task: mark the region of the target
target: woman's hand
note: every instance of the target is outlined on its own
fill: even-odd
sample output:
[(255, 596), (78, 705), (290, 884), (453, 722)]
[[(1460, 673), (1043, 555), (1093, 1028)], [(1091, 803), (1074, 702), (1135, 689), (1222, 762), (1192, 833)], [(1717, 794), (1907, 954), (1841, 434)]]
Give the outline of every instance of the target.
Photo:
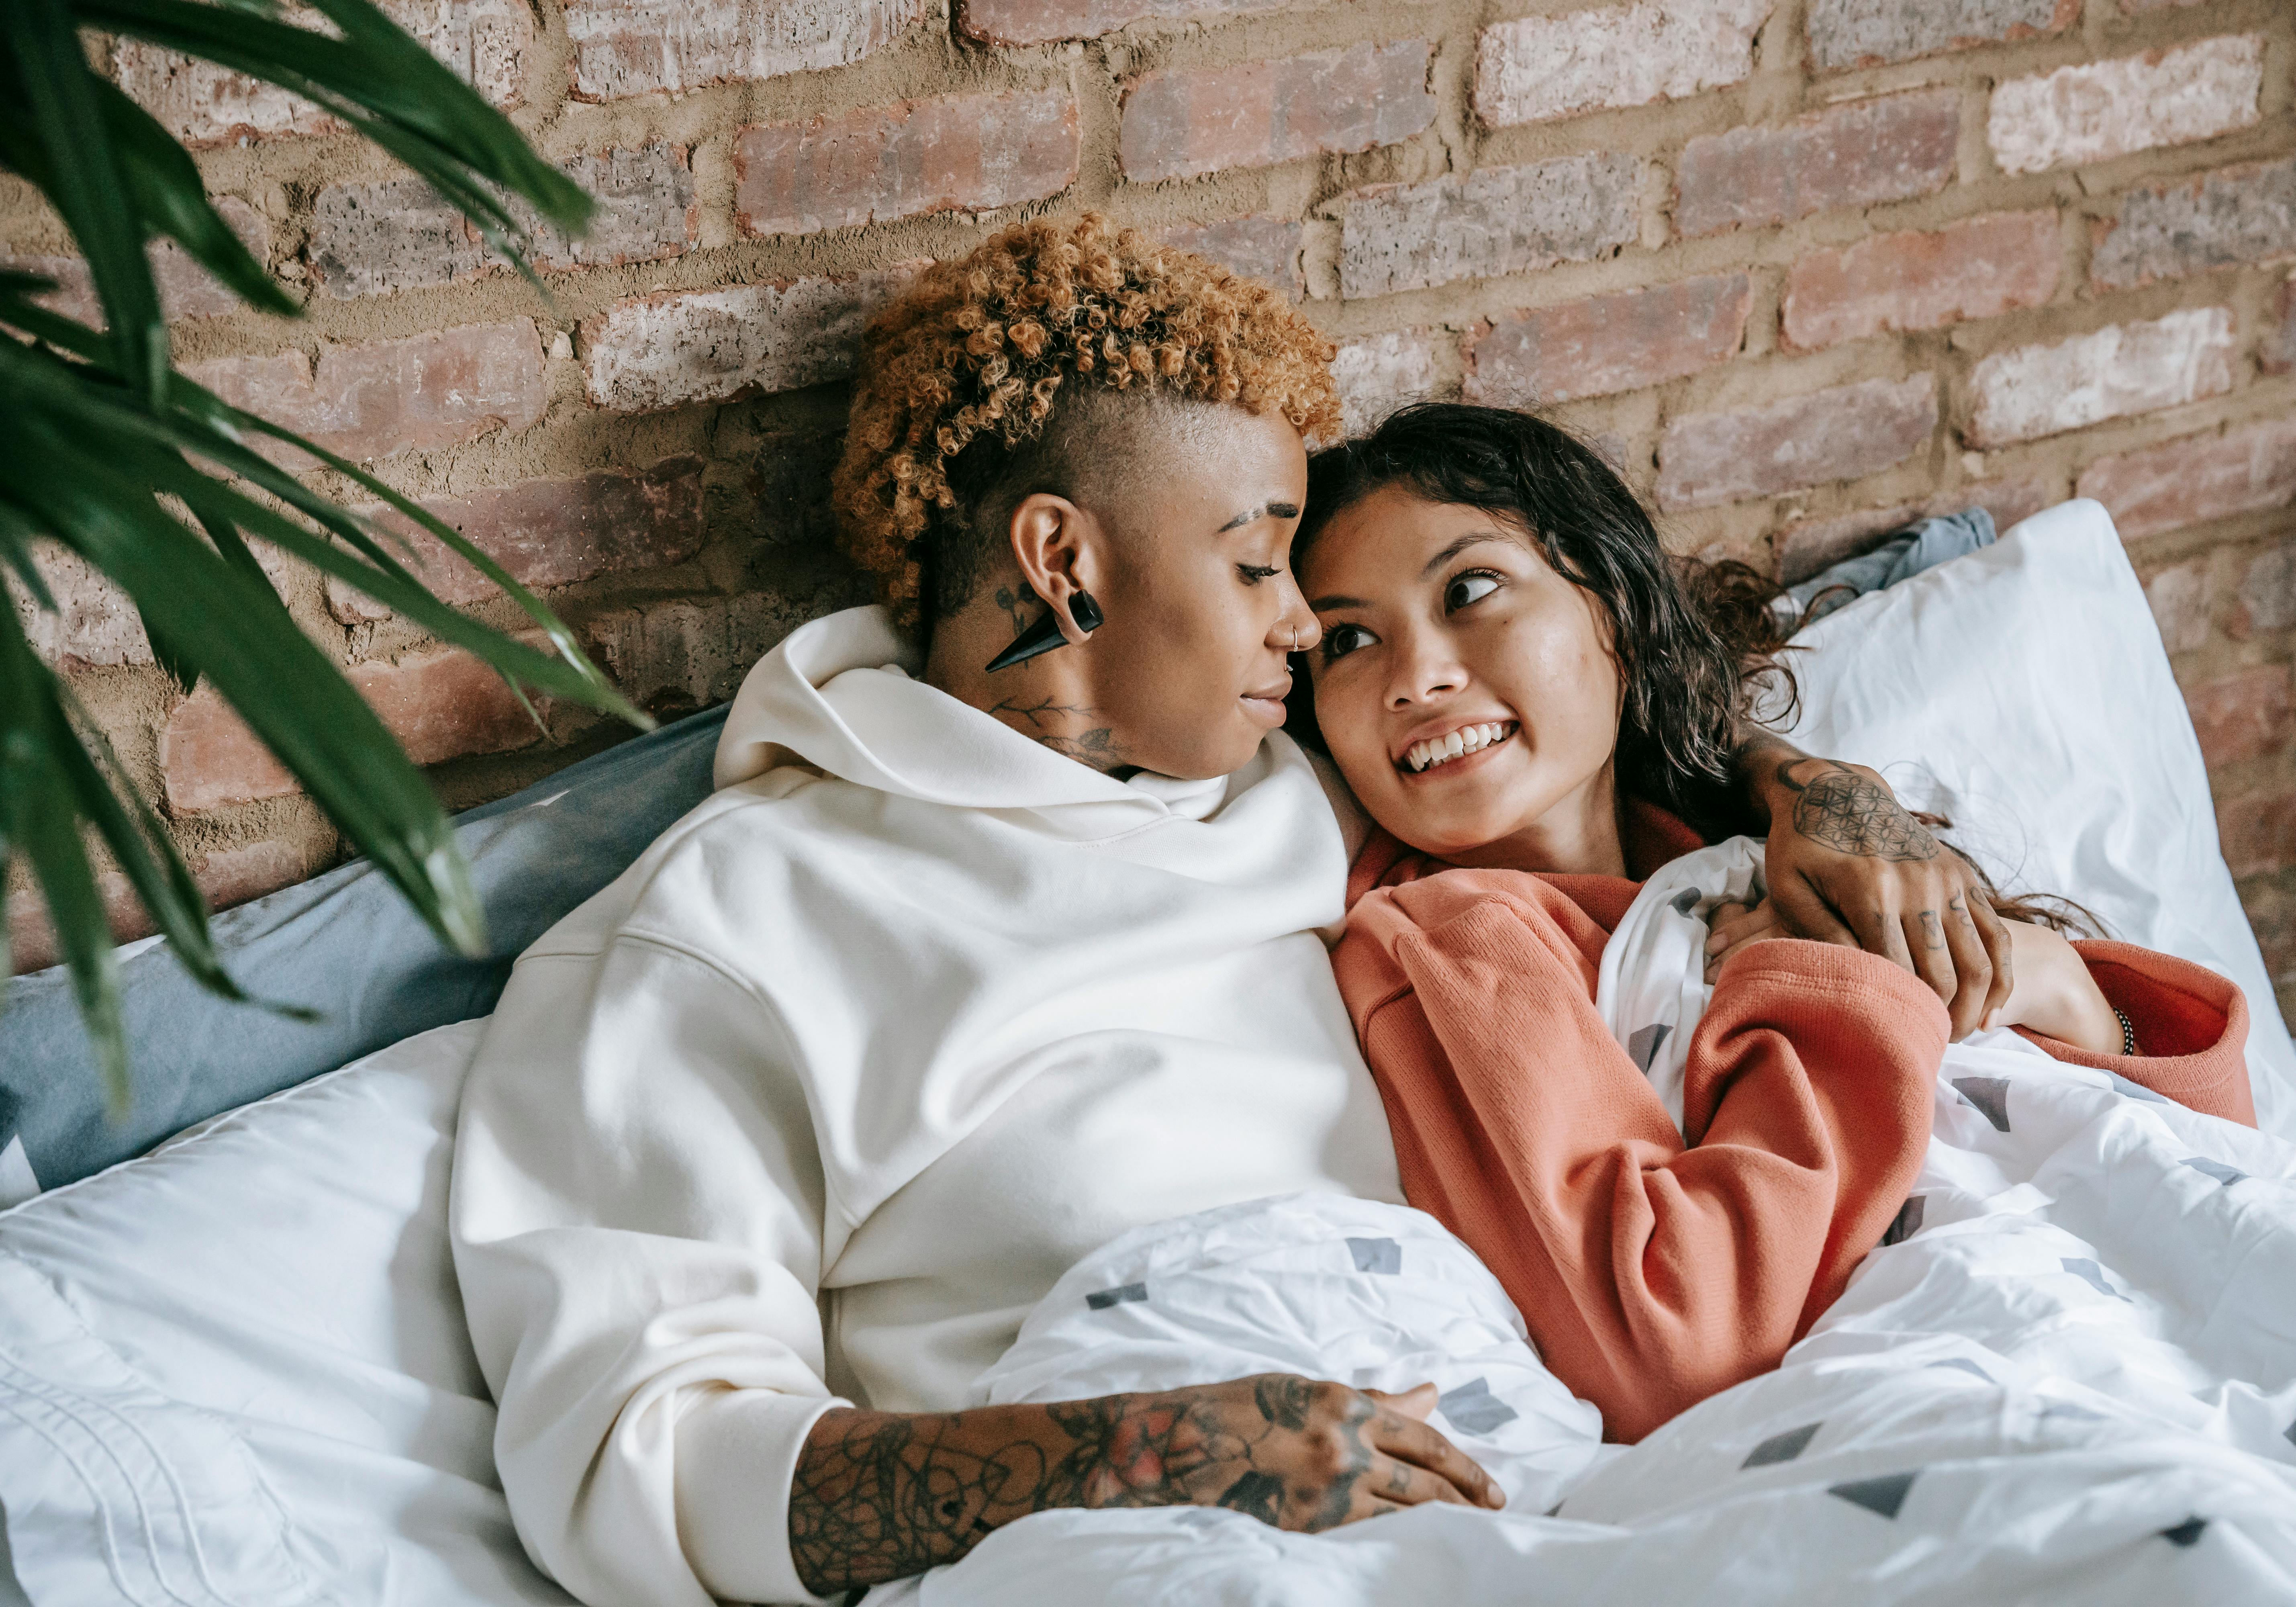
[(1778, 919), (1773, 902), (1766, 898), (1751, 905), (1727, 901), (1717, 905), (1709, 914), (1710, 934), (1707, 941), (1704, 977), (1710, 986), (1714, 983), (1723, 964), (1742, 948), (1757, 942), (1792, 937)]
[(1437, 1398), (1431, 1383), (1396, 1396), (1281, 1373), (1213, 1385), (1037, 1406), (993, 1406), (951, 1414), (895, 1414), (835, 1408), (820, 1418), (799, 1457), (787, 1522), (799, 1577), (817, 1595), (899, 1578), (961, 1557), (992, 1529), (1031, 1513), (1062, 1507), (1224, 1506), (1286, 1529), (1316, 1531), (1429, 1501), (1499, 1509), (1505, 1497), (1485, 1472), (1424, 1421)]
[(1921, 820), (1904, 809), (1877, 772), (1804, 754), (1783, 742), (1765, 738), (1741, 750), (1740, 763), (1752, 771), (1753, 791), (1768, 814), (1766, 869), (1774, 915), (1787, 935), (1861, 947), (1911, 970), (1946, 1002), (1954, 1040), (1963, 1038), (2005, 1004), (2014, 987), (2014, 963), (2007, 933), (1972, 865), (1939, 843)]
[(1988, 1027), (2020, 1027), (2098, 1055), (2120, 1055), (2124, 1046), (2120, 1020), (2079, 954), (2062, 935), (2040, 925), (2012, 921), (2005, 922), (2013, 945), (2016, 979), (2013, 993), (2000, 1011), (1984, 1023)]

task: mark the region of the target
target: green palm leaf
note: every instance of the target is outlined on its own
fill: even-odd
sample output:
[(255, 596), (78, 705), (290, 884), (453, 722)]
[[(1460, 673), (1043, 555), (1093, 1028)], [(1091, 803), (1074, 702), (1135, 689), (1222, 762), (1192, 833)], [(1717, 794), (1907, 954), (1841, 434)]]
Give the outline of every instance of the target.
[[(224, 698), (447, 943), (481, 952), (484, 923), (452, 832), (429, 783), (326, 653), (295, 625), (249, 545), (259, 540), (349, 585), (496, 668), (512, 686), (652, 724), (611, 685), (551, 610), (459, 533), (356, 464), (226, 403), (174, 370), (146, 247), (167, 237), (252, 307), (292, 316), (299, 306), (250, 253), (205, 194), (195, 163), (156, 119), (88, 66), (82, 33), (96, 29), (200, 57), (304, 95), (420, 174), (525, 273), (529, 218), (578, 232), (594, 209), (590, 197), (529, 148), (512, 124), (366, 0), (313, 0), (330, 33), (291, 25), (272, 0), (11, 0), (0, 9), (0, 163), (41, 190), (78, 242), (102, 313), (99, 329), (38, 307), (47, 281), (0, 270), (0, 567), (38, 607), (55, 608), (36, 559), (38, 541), (59, 543), (121, 586), (142, 615), (157, 659), (186, 686), (202, 681)], [(0, 862), (21, 856), (39, 885), (116, 1111), (132, 1089), (107, 920), (89, 845), (99, 844), (181, 960), (207, 988), (238, 999), (209, 935), (204, 899), (167, 834), (8, 607), (0, 607)], [(313, 490), (257, 448), (271, 442), (306, 453), (435, 537), (496, 585), (532, 622), (545, 646), (504, 635), (443, 603), (399, 561), (397, 537)]]

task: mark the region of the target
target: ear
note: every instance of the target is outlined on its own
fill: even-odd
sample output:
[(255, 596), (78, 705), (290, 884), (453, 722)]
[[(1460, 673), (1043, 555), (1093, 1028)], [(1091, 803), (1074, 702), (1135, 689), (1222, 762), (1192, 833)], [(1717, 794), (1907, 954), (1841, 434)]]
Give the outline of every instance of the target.
[(1053, 610), (1063, 638), (1073, 645), (1085, 642), (1087, 633), (1076, 625), (1071, 600), (1079, 593), (1089, 593), (1107, 575), (1107, 533), (1096, 519), (1073, 503), (1050, 492), (1031, 493), (1013, 510), (1009, 527), (1010, 544), (1019, 570), (1031, 590)]

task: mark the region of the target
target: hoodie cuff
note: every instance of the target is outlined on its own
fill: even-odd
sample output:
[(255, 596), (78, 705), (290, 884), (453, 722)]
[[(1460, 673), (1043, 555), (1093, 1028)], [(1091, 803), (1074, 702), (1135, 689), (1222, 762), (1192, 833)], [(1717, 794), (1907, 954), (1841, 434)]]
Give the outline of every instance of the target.
[(829, 1599), (810, 1594), (799, 1578), (789, 1540), (788, 1513), (796, 1464), (814, 1424), (829, 1410), (853, 1403), (836, 1398), (792, 1397), (769, 1390), (718, 1390), (705, 1392), (679, 1420), (676, 1435), (675, 1503), (679, 1539), (690, 1567), (705, 1589), (722, 1602), (817, 1604)]
[(2074, 940), (2073, 947), (2110, 1004), (2128, 1017), (2139, 1045), (2136, 1056), (2099, 1055), (2018, 1029), (2059, 1061), (2112, 1072), (2197, 1111), (2254, 1127), (2257, 1121), (2244, 1053), (2248, 1018), (2246, 1000), (2236, 984), (2197, 964), (2132, 945), (2103, 940)]

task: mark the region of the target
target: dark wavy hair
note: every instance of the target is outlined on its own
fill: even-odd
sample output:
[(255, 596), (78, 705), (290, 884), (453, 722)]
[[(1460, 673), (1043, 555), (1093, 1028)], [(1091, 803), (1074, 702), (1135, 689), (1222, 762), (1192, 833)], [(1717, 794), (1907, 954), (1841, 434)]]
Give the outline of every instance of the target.
[[(1704, 563), (1668, 555), (1651, 518), (1621, 478), (1591, 447), (1561, 427), (1529, 413), (1439, 401), (1401, 408), (1367, 435), (1316, 453), (1310, 457), (1307, 508), (1292, 549), (1298, 568), (1332, 518), (1382, 488), (1399, 484), (1431, 502), (1476, 508), (1501, 518), (1533, 542), (1556, 572), (1590, 593), (1607, 614), (1622, 680), (1622, 709), (1615, 760), (1620, 789), (1703, 825), (1732, 815), (1727, 791), (1746, 701), (1760, 683), (1780, 689), (1792, 708), (1792, 676), (1776, 655), (1784, 644), (1769, 605), (1780, 588), (1742, 562)], [(1313, 746), (1323, 747), (1304, 675), (1296, 679), (1288, 727)]]

